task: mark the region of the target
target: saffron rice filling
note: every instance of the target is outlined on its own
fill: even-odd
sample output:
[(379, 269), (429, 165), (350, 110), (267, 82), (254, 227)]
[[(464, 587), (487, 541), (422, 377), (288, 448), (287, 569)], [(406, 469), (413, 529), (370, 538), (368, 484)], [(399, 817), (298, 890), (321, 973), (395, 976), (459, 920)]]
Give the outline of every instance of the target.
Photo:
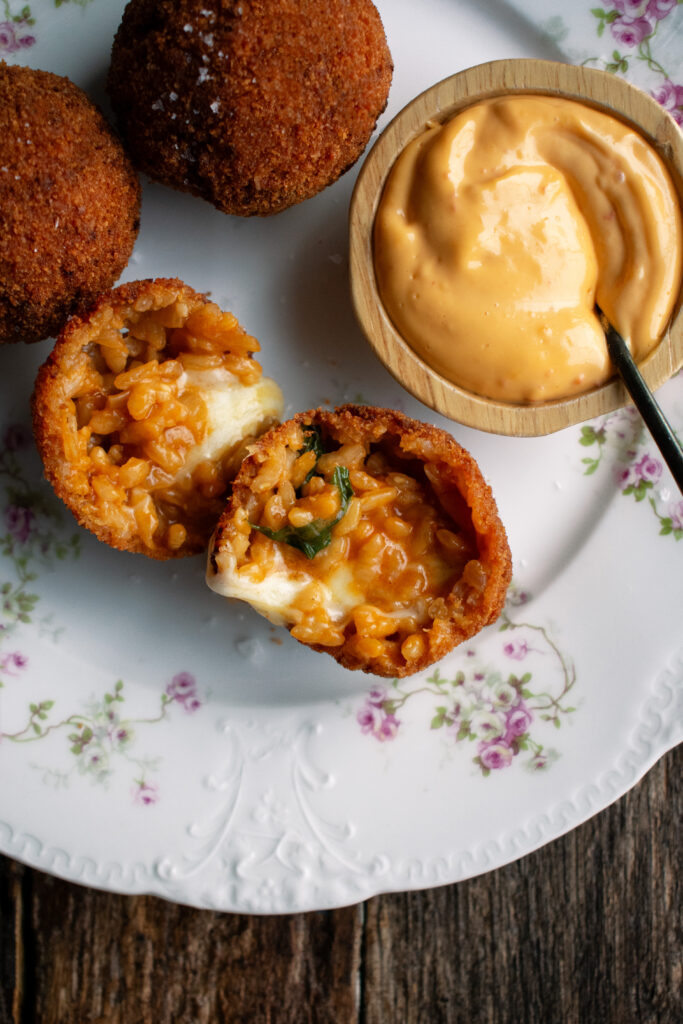
[[(208, 585), (222, 595), (246, 600), (273, 622), (286, 626), (298, 641), (330, 653), (349, 668), (363, 668), (381, 675), (405, 675), (424, 667), (498, 614), (509, 578), (509, 549), (488, 488), (470, 456), (445, 433), (392, 412), (346, 406), (335, 413), (315, 412), (301, 415), (264, 436), (243, 465), (214, 538), (207, 576)], [(473, 511), (468, 500), (481, 506)]]
[(49, 480), (80, 521), (110, 545), (162, 558), (195, 553), (204, 549), (223, 507), (226, 493), (251, 442), (279, 419), (283, 402), (278, 384), (264, 376), (253, 354), (260, 344), (241, 328), (236, 318), (177, 280), (157, 280), (124, 285), (103, 297), (86, 319), (73, 320), (61, 335), (48, 362), (40, 370), (34, 396), (35, 433)]

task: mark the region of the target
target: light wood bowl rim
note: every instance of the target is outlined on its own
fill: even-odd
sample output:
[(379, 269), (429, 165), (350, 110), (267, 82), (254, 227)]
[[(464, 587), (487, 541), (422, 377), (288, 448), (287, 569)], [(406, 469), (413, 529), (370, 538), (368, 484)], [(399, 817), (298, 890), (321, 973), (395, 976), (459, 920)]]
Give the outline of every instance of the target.
[[(364, 161), (353, 191), (349, 213), (349, 252), (351, 296), (356, 317), (372, 349), (397, 381), (424, 404), (454, 421), (489, 432), (517, 436), (542, 436), (626, 406), (630, 398), (619, 379), (572, 398), (520, 405), (491, 400), (462, 389), (433, 370), (409, 346), (394, 327), (381, 302), (375, 278), (372, 245), (373, 222), (386, 179), (397, 156), (412, 139), (423, 131), (427, 121), (445, 122), (458, 111), (485, 98), (527, 92), (576, 99), (612, 115), (639, 131), (660, 155), (671, 176), (683, 210), (683, 135), (673, 119), (657, 101), (630, 83), (605, 71), (551, 61), (531, 59), (506, 59), (473, 66), (436, 83), (409, 102), (384, 129)], [(639, 367), (651, 390), (657, 389), (683, 366), (683, 280), (666, 334)]]

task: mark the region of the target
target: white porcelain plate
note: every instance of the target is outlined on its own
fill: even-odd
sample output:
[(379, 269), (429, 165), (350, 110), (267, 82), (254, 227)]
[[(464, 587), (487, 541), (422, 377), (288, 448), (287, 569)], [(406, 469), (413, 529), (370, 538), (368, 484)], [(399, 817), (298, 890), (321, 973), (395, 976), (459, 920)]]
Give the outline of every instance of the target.
[[(355, 170), (321, 195), (274, 218), (245, 220), (223, 216), (203, 201), (145, 182), (139, 241), (124, 279), (177, 275), (233, 312), (262, 343), (262, 364), (284, 387), (288, 412), (355, 399), (395, 407), (448, 428), (477, 457), (497, 496), (514, 555), (514, 584), (501, 621), (421, 677), (382, 686), (302, 647), (247, 608), (226, 603), (204, 587), (202, 558), (166, 565), (111, 550), (80, 529), (44, 483), (28, 429), (33, 376), (51, 346), (5, 346), (0, 360), (0, 850), (69, 880), (123, 892), (150, 892), (195, 906), (266, 913), (334, 907), (384, 891), (419, 888), (462, 879), (512, 860), (568, 830), (622, 794), (682, 735), (683, 500), (635, 414), (626, 411), (544, 439), (511, 439), (466, 430), (435, 416), (399, 388), (370, 353), (352, 316), (347, 279), (347, 211)], [(496, 2), (382, 0), (379, 4), (396, 67), (385, 123), (417, 92), (471, 63), (518, 55), (586, 61), (634, 77), (677, 116), (683, 115), (683, 7), (667, 0), (609, 3), (603, 8), (535, 0), (515, 8)], [(123, 6), (121, 0), (0, 1), (0, 57), (67, 74), (101, 102), (111, 43)], [(659, 392), (674, 426), (683, 428), (683, 379), (679, 376)]]

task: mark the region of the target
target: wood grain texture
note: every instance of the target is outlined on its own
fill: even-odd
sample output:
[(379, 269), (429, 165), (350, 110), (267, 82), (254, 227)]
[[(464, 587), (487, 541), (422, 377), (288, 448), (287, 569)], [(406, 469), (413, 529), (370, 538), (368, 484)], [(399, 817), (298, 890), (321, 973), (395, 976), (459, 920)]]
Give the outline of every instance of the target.
[[(666, 163), (683, 208), (683, 135), (671, 117), (649, 96), (625, 80), (599, 70), (540, 60), (510, 59), (479, 65), (445, 79), (411, 101), (383, 131), (363, 164), (354, 189), (349, 215), (351, 293), (356, 316), (373, 350), (398, 382), (427, 406), (460, 423), (490, 432), (519, 436), (544, 435), (622, 407), (629, 401), (627, 391), (618, 379), (577, 397), (517, 406), (487, 399), (464, 390), (432, 370), (401, 337), (382, 306), (375, 279), (372, 244), (373, 224), (385, 182), (395, 158), (412, 139), (423, 132), (428, 122), (443, 123), (463, 108), (484, 99), (511, 93), (532, 92), (580, 100), (624, 121), (641, 132)], [(653, 391), (683, 365), (683, 288), (679, 293), (667, 333), (639, 368)]]
[(121, 897), (71, 885), (0, 859), (0, 1024), (287, 1024), (480, 1024), (676, 1024), (683, 1019), (683, 852), (680, 823), (683, 812), (683, 747), (666, 755), (632, 792), (585, 825), (517, 863), (460, 884), (422, 892), (379, 896), (362, 905), (329, 912), (266, 918), (215, 914), (167, 904), (153, 897)]

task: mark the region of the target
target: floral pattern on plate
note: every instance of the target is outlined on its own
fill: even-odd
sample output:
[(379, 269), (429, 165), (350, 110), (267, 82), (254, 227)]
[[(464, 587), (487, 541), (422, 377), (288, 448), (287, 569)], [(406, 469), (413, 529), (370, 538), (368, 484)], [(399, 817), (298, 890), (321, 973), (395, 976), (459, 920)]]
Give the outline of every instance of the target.
[(665, 469), (661, 458), (635, 409), (628, 407), (611, 414), (592, 424), (584, 424), (581, 428), (579, 442), (583, 447), (597, 450), (595, 454), (587, 455), (581, 460), (585, 467), (584, 475), (593, 475), (601, 467), (606, 451), (611, 450), (613, 455), (612, 468), (616, 483), (622, 496), (631, 498), (637, 502), (646, 502), (658, 522), (660, 536), (668, 536), (677, 541), (683, 539), (683, 500), (676, 490), (669, 487), (664, 480)]
[(89, 701), (82, 712), (74, 712), (62, 718), (52, 715), (56, 700), (46, 700), (29, 703), (24, 723), (14, 732), (0, 731), (0, 743), (28, 744), (44, 740), (52, 733), (60, 733), (73, 759), (71, 766), (67, 770), (33, 764), (41, 772), (43, 781), (57, 788), (67, 786), (75, 773), (87, 777), (94, 783), (106, 787), (119, 763), (127, 764), (132, 771), (131, 793), (134, 803), (145, 806), (158, 802), (161, 787), (149, 777), (160, 769), (160, 759), (141, 756), (135, 752), (140, 727), (154, 725), (166, 719), (173, 704), (182, 707), (186, 713), (193, 713), (201, 707), (195, 679), (190, 673), (181, 672), (174, 677), (161, 695), (158, 714), (145, 718), (126, 717), (122, 706), (125, 702), (123, 681), (117, 681), (111, 691)]
[[(0, 18), (5, 19), (0, 22), (0, 57), (5, 54), (15, 54), (33, 47), (38, 40), (35, 32), (36, 18), (34, 13), (36, 1), (32, 8), (29, 4), (21, 4), (7, 0), (0, 0)], [(52, 0), (51, 6), (58, 8), (68, 4), (85, 8), (94, 0)], [(45, 5), (47, 0), (42, 0)], [(40, 5), (41, 0), (37, 0)]]
[[(450, 680), (444, 677), (438, 667), (426, 678), (406, 682), (395, 679), (390, 688), (376, 687), (370, 690), (356, 716), (361, 732), (382, 742), (396, 739), (402, 723), (399, 713), (408, 703), (418, 699), (427, 706), (426, 722), (431, 730), (441, 730), (455, 744), (476, 743), (473, 762), (485, 777), (493, 771), (510, 767), (516, 757), (522, 754), (525, 767), (533, 771), (547, 769), (559, 756), (557, 749), (534, 739), (537, 726), (546, 723), (560, 729), (563, 718), (576, 710), (565, 699), (576, 683), (576, 672), (572, 660), (562, 652), (546, 627), (513, 618), (515, 608), (527, 603), (530, 596), (513, 588), (500, 621), (500, 632), (520, 631), (517, 637), (505, 637), (494, 663), (478, 661), (474, 647), (465, 648), (464, 659), (473, 665), (458, 669)], [(534, 660), (538, 667), (532, 670), (503, 672), (505, 660), (520, 665)]]
[(0, 17), (5, 17), (0, 23), (0, 56), (7, 54), (13, 54), (31, 47), (35, 44), (36, 38), (33, 29), (35, 21), (29, 5), (24, 5), (17, 11), (10, 0), (0, 0)]
[(590, 8), (597, 21), (597, 34), (599, 38), (607, 31), (619, 47), (613, 50), (610, 60), (591, 58), (583, 63), (599, 63), (609, 72), (626, 74), (632, 61), (641, 61), (662, 80), (650, 93), (673, 117), (679, 125), (683, 124), (683, 83), (679, 84), (673, 81), (670, 74), (655, 56), (653, 49), (657, 42), (656, 36), (661, 22), (668, 18), (680, 3), (680, 0), (608, 0), (604, 7)]
[[(81, 540), (79, 532), (65, 536), (60, 506), (44, 487), (32, 481), (27, 462), (33, 453), (29, 429), (21, 424), (12, 424), (0, 431), (0, 482), (5, 492), (0, 507), (4, 531), (0, 536), (0, 553), (13, 570), (11, 579), (0, 581), (0, 688), (20, 681), (29, 664), (29, 655), (18, 646), (7, 649), (18, 626), (35, 623), (39, 594), (35, 592), (41, 569), (51, 569), (55, 561), (80, 557)], [(130, 717), (124, 713), (124, 683), (119, 679), (111, 690), (91, 699), (83, 709), (59, 716), (55, 698), (28, 702), (22, 723), (9, 731), (0, 726), (0, 743), (22, 745), (42, 741), (54, 733), (59, 733), (73, 758), (68, 770), (39, 766), (43, 779), (58, 788), (67, 785), (75, 773), (87, 777), (94, 783), (106, 786), (119, 762), (126, 762), (134, 772), (131, 787), (133, 802), (144, 806), (156, 803), (160, 794), (159, 786), (149, 778), (159, 767), (159, 759), (143, 757), (135, 753), (139, 728), (164, 721), (174, 705), (191, 714), (202, 706), (195, 677), (184, 670), (173, 677), (160, 697), (158, 713), (150, 717)], [(37, 620), (40, 628), (55, 637), (62, 631), (48, 616)]]
[[(39, 598), (34, 585), (43, 569), (51, 568), (56, 561), (80, 558), (81, 538), (77, 532), (66, 537), (61, 527), (63, 516), (59, 503), (40, 484), (33, 481), (26, 468), (26, 462), (32, 452), (32, 438), (29, 428), (21, 424), (12, 424), (0, 429), (0, 484), (4, 492), (0, 502), (0, 555), (5, 558), (6, 571), (11, 570), (11, 579), (0, 580), (0, 688), (26, 664), (29, 656), (21, 650), (5, 650), (19, 624), (36, 623), (36, 609)], [(42, 617), (37, 623), (41, 632), (59, 633), (50, 617)]]

